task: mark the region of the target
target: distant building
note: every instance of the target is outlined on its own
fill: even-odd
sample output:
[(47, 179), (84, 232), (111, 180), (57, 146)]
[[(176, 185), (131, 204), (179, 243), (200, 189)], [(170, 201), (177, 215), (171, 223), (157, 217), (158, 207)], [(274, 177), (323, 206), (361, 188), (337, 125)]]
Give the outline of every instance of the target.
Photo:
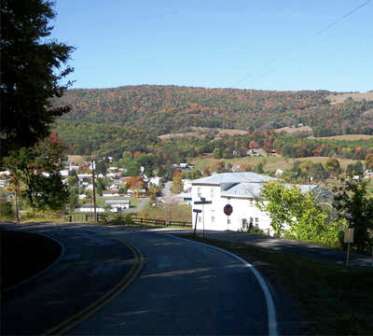
[(102, 196), (106, 198), (109, 197), (118, 197), (121, 195), (117, 192), (104, 191), (102, 194)]
[[(75, 209), (77, 212), (86, 213), (94, 213), (94, 207), (91, 205), (83, 205)], [(105, 209), (101, 207), (96, 207), (96, 211), (97, 213), (101, 213), (105, 212)]]
[(69, 173), (69, 170), (67, 169), (62, 169), (64, 170), (60, 170), (60, 172), (59, 172), (62, 177), (68, 177)]
[[(260, 198), (261, 191), (264, 184), (269, 181), (275, 180), (275, 178), (251, 172), (238, 172), (236, 173), (227, 173), (217, 174), (195, 180), (192, 181), (191, 200), (193, 212), (192, 213), (193, 227), (195, 224), (196, 214), (195, 210), (202, 212), (198, 215), (197, 229), (204, 229), (222, 231), (226, 230), (237, 231), (246, 231), (251, 227), (257, 227), (269, 234), (273, 233), (271, 226), (271, 220), (268, 214), (260, 210), (257, 206), (257, 202)], [(317, 185), (301, 185), (300, 189), (304, 192), (312, 191)], [(230, 216), (225, 215), (224, 207), (229, 204), (233, 210)], [(200, 204), (201, 200), (209, 204)]]
[(153, 176), (155, 177), (151, 177), (148, 182), (150, 182), (148, 183), (159, 187), (161, 184), (162, 178), (158, 176)]
[(281, 177), (283, 175), (284, 171), (281, 169), (276, 169), (275, 174), (276, 177)]
[(111, 210), (109, 211), (114, 212), (121, 212), (126, 209), (129, 209), (130, 207), (130, 200), (121, 198), (122, 199), (118, 199), (106, 200), (105, 203), (108, 206), (110, 206)]

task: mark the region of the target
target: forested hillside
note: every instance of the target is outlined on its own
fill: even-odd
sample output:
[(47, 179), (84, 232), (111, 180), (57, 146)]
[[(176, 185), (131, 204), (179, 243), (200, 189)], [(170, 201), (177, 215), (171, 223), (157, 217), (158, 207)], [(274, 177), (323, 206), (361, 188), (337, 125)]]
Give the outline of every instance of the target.
[(267, 91), (228, 89), (213, 89), (167, 86), (145, 86), (131, 86), (108, 89), (81, 89), (69, 90), (56, 104), (70, 104), (73, 110), (58, 120), (56, 124), (57, 131), (67, 144), (71, 145), (74, 152), (83, 154), (120, 144), (122, 148), (128, 147), (124, 143), (130, 143), (139, 147), (143, 147), (157, 141), (157, 136), (168, 133), (186, 131), (191, 127), (232, 128), (253, 131), (275, 129), (300, 123), (312, 127), (315, 136), (355, 133), (373, 134), (373, 101), (347, 99), (338, 104), (330, 102), (331, 91)]

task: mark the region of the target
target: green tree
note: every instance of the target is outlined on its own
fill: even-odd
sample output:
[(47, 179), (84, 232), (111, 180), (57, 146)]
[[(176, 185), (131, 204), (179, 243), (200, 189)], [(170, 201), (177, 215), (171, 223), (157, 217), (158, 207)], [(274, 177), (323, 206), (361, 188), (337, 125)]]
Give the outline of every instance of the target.
[(346, 175), (350, 177), (356, 176), (363, 177), (364, 173), (364, 167), (361, 161), (357, 161), (359, 162), (349, 164), (346, 169)]
[(365, 165), (367, 169), (372, 169), (373, 171), (373, 154), (368, 154), (365, 159)]
[(12, 206), (11, 202), (8, 202), (5, 198), (1, 197), (0, 200), (0, 217), (2, 220), (6, 219), (10, 219), (14, 217), (13, 207)]
[(263, 162), (259, 162), (255, 167), (254, 170), (256, 173), (263, 174), (264, 172), (264, 167)]
[(336, 177), (339, 176), (342, 170), (338, 159), (334, 158), (329, 158), (325, 164), (327, 172), (331, 175)]
[(272, 221), (271, 225), (274, 230), (276, 235), (280, 236), (285, 233), (286, 236), (293, 239), (317, 242), (330, 245), (335, 245), (338, 240), (338, 235), (341, 226), (341, 222), (333, 222), (329, 220), (329, 214), (316, 200), (313, 192), (302, 193), (300, 189), (296, 187), (288, 187), (276, 182), (269, 182), (264, 187), (262, 193), (262, 199), (259, 203), (259, 207), (263, 210), (268, 212)]
[(73, 212), (79, 205), (79, 191), (78, 187), (74, 186), (73, 187), (69, 187), (68, 194), (69, 192), (67, 203), (68, 212), (71, 217)]
[(97, 178), (96, 181), (96, 186), (97, 194), (101, 196), (102, 196), (103, 192), (104, 190), (105, 192), (106, 186), (106, 181), (102, 178)]
[(365, 181), (347, 180), (334, 190), (334, 207), (337, 209), (339, 218), (345, 219), (348, 223), (350, 228), (354, 228), (354, 244), (358, 252), (363, 252), (367, 250), (369, 245), (371, 242), (369, 235), (369, 230), (373, 230), (373, 200), (372, 195), (367, 192), (367, 184)]
[(296, 188), (287, 188), (281, 184), (277, 182), (268, 182), (264, 187), (261, 194), (261, 199), (258, 204), (259, 208), (264, 211), (268, 212), (271, 218), (271, 225), (274, 231), (275, 235), (279, 237), (283, 234), (285, 224), (291, 227), (294, 220), (294, 210), (295, 208), (299, 209), (300, 204), (299, 199), (300, 191)]
[(221, 148), (218, 147), (214, 149), (213, 154), (214, 158), (219, 159), (221, 159), (223, 156), (223, 152)]
[(329, 173), (327, 171), (321, 163), (315, 163), (310, 166), (309, 173), (310, 177), (318, 181), (321, 181), (329, 177)]
[(54, 107), (50, 98), (60, 97), (70, 83), (61, 84), (62, 79), (72, 71), (72, 67), (64, 66), (70, 55), (72, 47), (48, 38), (53, 28), (49, 23), (55, 16), (51, 2), (42, 0), (3, 0), (0, 7), (1, 23), (1, 33), (0, 44), (1, 58), (0, 95), (1, 99), (0, 128), (1, 135), (0, 142), (1, 157), (18, 148), (31, 146), (49, 134), (49, 126), (55, 118), (70, 110), (67, 106)]
[(66, 187), (63, 183), (59, 171), (62, 168), (63, 154), (64, 147), (61, 143), (53, 141), (55, 140), (50, 138), (39, 143), (32, 148), (22, 148), (16, 151), (12, 151), (10, 155), (4, 159), (4, 163), (12, 172), (14, 176), (17, 176), (17, 183), (22, 182), (25, 186), (25, 191), (26, 197), (31, 206), (40, 209), (50, 209), (55, 210), (63, 208), (68, 196), (68, 192)]

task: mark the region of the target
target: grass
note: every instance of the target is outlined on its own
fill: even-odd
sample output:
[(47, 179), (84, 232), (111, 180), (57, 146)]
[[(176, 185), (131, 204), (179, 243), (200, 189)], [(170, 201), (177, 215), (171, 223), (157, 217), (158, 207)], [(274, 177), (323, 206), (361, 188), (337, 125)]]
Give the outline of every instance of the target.
[[(220, 160), (233, 165), (240, 165), (244, 167), (251, 166), (249, 167), (254, 168), (259, 162), (263, 163), (264, 170), (267, 172), (273, 171), (273, 172), (279, 169), (285, 170), (291, 168), (295, 161), (311, 161), (314, 163), (320, 163), (325, 164), (329, 157), (308, 157), (293, 159), (287, 158), (280, 156), (269, 156), (267, 157), (248, 157), (229, 159), (217, 159), (210, 157), (195, 158), (193, 162), (196, 168), (202, 171), (208, 168), (214, 172)], [(348, 164), (357, 162), (354, 160), (346, 159), (342, 158), (338, 158), (339, 162), (344, 170)]]
[(183, 204), (165, 204), (159, 205), (155, 207), (151, 206), (150, 201), (142, 210), (137, 213), (138, 217), (157, 219), (171, 221), (190, 221), (192, 212), (190, 206)]
[(347, 134), (345, 135), (340, 135), (324, 137), (318, 137), (315, 139), (326, 140), (340, 140), (351, 141), (364, 140), (368, 140), (373, 138), (373, 135), (361, 134)]
[[(256, 264), (258, 269), (264, 274), (274, 288), (285, 290), (300, 306), (306, 319), (307, 334), (332, 335), (372, 335), (373, 331), (373, 268), (351, 268), (319, 262), (309, 258), (289, 253), (280, 252), (248, 245), (210, 240), (197, 239), (229, 250)], [(187, 238), (193, 238), (190, 234)]]

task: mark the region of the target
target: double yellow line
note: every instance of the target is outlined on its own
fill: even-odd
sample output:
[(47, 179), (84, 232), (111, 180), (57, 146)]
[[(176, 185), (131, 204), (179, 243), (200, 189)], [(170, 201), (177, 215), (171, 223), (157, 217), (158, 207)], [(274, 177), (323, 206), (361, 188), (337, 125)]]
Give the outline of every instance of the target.
[(129, 245), (121, 240), (120, 241), (124, 244), (130, 249), (134, 256), (134, 261), (130, 269), (126, 274), (115, 286), (94, 302), (84, 309), (76, 313), (67, 319), (55, 326), (47, 330), (44, 335), (57, 335), (65, 334), (75, 326), (82, 321), (86, 319), (96, 312), (112, 300), (117, 296), (131, 284), (137, 277), (141, 271), (144, 264), (144, 258), (140, 251)]

